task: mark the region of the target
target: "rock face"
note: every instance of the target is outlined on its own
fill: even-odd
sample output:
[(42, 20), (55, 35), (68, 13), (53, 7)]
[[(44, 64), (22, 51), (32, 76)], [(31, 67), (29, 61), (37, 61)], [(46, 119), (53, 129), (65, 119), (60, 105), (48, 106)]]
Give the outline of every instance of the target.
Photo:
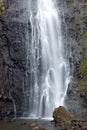
[(66, 108), (75, 115), (76, 115), (77, 118), (87, 118), (87, 82), (87, 2), (86, 0), (80, 1), (82, 0), (65, 0), (67, 1), (62, 0), (61, 2), (60, 0), (60, 7), (61, 7), (63, 11), (64, 9), (63, 14), (64, 18), (63, 23), (64, 27), (66, 28), (64, 32), (63, 33), (66, 41), (67, 49), (69, 50), (67, 56), (69, 60), (70, 64), (70, 68), (71, 72), (70, 72), (72, 76), (71, 81), (68, 87), (67, 94), (65, 101)]
[(12, 100), (6, 97), (0, 97), (0, 119), (2, 119), (6, 117), (13, 118), (14, 116), (14, 111), (13, 104)]
[[(19, 6), (19, 4), (20, 6), (22, 1), (18, 2), (17, 0), (16, 1), (12, 0), (13, 1), (7, 0), (5, 0), (5, 10), (3, 15), (1, 16), (0, 17), (0, 119), (2, 119), (8, 117), (14, 117), (15, 115), (19, 116), (23, 114), (22, 113), (24, 108), (22, 107), (24, 104), (24, 87), (26, 87), (26, 69), (27, 71), (26, 62), (27, 62), (26, 57), (26, 42), (25, 44), (26, 38), (26, 34), (27, 20), (26, 23), (22, 20), (23, 16), (23, 8)], [(19, 18), (20, 17), (22, 18)]]
[(53, 113), (54, 122), (57, 123), (63, 123), (61, 122), (66, 123), (67, 123), (71, 122), (74, 118), (74, 116), (67, 111), (63, 106), (59, 106), (61, 107), (56, 108)]

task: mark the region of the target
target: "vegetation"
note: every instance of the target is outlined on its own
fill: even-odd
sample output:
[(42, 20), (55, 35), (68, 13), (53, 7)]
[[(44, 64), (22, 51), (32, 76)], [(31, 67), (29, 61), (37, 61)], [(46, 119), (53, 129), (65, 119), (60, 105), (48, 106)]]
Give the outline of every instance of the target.
[(86, 89), (87, 85), (87, 81), (83, 80), (82, 79), (79, 83), (79, 88), (82, 89)]
[(83, 78), (87, 77), (87, 58), (86, 56), (83, 60), (82, 58), (81, 64), (79, 70), (79, 72), (85, 77)]
[(80, 81), (78, 87), (81, 89), (86, 89), (87, 87), (87, 57), (86, 57), (83, 59), (82, 60), (79, 70), (80, 75), (82, 75), (82, 79)]
[(79, 42), (79, 46), (81, 46), (82, 50), (82, 58), (79, 69), (79, 75), (81, 75), (81, 80), (80, 80), (78, 85), (79, 89), (83, 90), (83, 91), (87, 89), (87, 32), (85, 32), (81, 38)]
[(3, 0), (0, 0), (0, 15), (3, 13), (4, 9), (4, 7)]
[(81, 46), (82, 50), (82, 58), (79, 69), (79, 73), (82, 75), (83, 79), (86, 79), (87, 77), (87, 31), (86, 34), (85, 32), (81, 38), (80, 43), (79, 41), (79, 46)]

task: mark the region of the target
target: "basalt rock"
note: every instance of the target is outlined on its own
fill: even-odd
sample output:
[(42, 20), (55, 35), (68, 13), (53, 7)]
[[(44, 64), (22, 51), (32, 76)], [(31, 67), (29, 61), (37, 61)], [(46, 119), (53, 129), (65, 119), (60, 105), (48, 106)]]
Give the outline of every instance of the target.
[(67, 56), (69, 60), (71, 73), (72, 77), (68, 87), (67, 94), (65, 101), (65, 104), (68, 110), (74, 114), (78, 118), (85, 118), (87, 117), (86, 113), (87, 113), (87, 77), (87, 41), (87, 1), (85, 0), (81, 1), (81, 0), (72, 1), (74, 0), (66, 0), (64, 3), (64, 0), (62, 0), (62, 2), (61, 9), (62, 7), (65, 11), (66, 12), (62, 15), (65, 17), (65, 23), (64, 25), (66, 26), (67, 30), (65, 30), (64, 34), (67, 38), (66, 43), (67, 41), (67, 47), (70, 52), (70, 54), (68, 50), (68, 54)]
[(14, 116), (14, 108), (13, 103), (11, 99), (4, 96), (2, 97), (1, 95), (0, 100), (0, 120), (4, 118), (5, 118), (5, 119), (9, 117), (9, 118), (13, 118)]
[[(19, 8), (21, 1), (19, 3), (18, 0), (14, 1), (15, 0), (5, 0), (4, 3), (5, 10), (3, 14), (0, 17), (0, 97), (6, 97), (6, 99), (4, 102), (3, 98), (0, 98), (0, 119), (4, 119), (6, 117), (10, 117), (21, 116), (24, 108), (23, 109), (24, 101), (24, 96), (23, 89), (24, 91), (24, 86), (26, 86), (26, 80), (25, 82), (26, 72), (26, 50), (26, 42), (25, 44), (26, 38), (26, 30), (27, 22), (22, 21), (24, 20), (18, 17), (20, 16), (23, 18), (23, 8), (21, 7)], [(9, 100), (9, 101), (7, 100), (8, 98)]]

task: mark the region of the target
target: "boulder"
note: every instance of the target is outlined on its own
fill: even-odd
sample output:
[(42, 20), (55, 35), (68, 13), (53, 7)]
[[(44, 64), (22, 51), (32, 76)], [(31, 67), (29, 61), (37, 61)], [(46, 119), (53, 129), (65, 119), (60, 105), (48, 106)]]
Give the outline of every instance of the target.
[(32, 127), (36, 127), (38, 125), (34, 122), (32, 122), (30, 126)]
[(67, 123), (72, 121), (73, 119), (74, 121), (74, 116), (69, 112), (62, 106), (60, 106), (54, 110), (53, 114), (54, 122), (57, 123), (61, 123), (62, 122)]
[(33, 130), (45, 130), (45, 128), (41, 126), (37, 126), (32, 129)]

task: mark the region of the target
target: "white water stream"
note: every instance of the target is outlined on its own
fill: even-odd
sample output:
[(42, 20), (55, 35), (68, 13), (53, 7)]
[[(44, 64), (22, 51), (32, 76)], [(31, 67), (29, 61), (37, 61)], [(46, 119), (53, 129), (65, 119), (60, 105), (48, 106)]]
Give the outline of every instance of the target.
[(26, 106), (28, 107), (29, 111), (27, 112), (27, 116), (32, 117), (51, 117), (54, 109), (55, 108), (59, 106), (64, 104), (64, 99), (66, 92), (69, 80), (68, 76), (68, 72), (67, 65), (66, 61), (64, 57), (64, 45), (62, 37), (61, 28), (61, 22), (58, 8), (56, 9), (55, 7), (54, 0), (38, 0), (37, 7), (37, 12), (34, 19), (31, 10), (30, 17), (31, 24), (32, 30), (32, 40), (29, 46), (29, 58), (28, 56), (29, 60), (30, 69), (29, 74), (30, 72), (29, 81), (29, 85), (26, 91), (28, 92), (29, 90), (29, 95), (26, 95), (27, 104)]

